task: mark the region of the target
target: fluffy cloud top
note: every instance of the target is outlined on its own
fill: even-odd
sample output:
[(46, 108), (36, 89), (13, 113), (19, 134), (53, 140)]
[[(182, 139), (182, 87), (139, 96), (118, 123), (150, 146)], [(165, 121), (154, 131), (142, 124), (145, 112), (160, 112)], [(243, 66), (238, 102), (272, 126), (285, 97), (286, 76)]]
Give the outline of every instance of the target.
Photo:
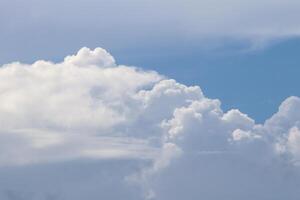
[[(186, 86), (152, 71), (147, 71), (134, 67), (117, 65), (113, 57), (102, 48), (93, 49), (83, 48), (75, 55), (67, 56), (62, 63), (54, 63), (47, 61), (38, 61), (32, 64), (12, 63), (2, 66), (0, 72), (0, 174), (16, 174), (11, 176), (5, 176), (8, 181), (0, 181), (0, 199), (25, 199), (70, 200), (107, 198), (112, 199), (139, 199), (144, 198), (173, 200), (202, 198), (211, 200), (216, 199), (274, 199), (285, 196), (291, 199), (297, 199), (299, 192), (295, 185), (299, 184), (298, 160), (300, 156), (300, 97), (290, 97), (284, 101), (275, 114), (263, 124), (257, 124), (245, 114), (235, 109), (223, 112), (220, 100), (206, 98), (198, 86)], [(23, 187), (26, 181), (30, 181), (30, 186)], [(23, 177), (21, 182), (16, 181), (18, 176)], [(293, 174), (292, 178), (286, 177), (286, 173)], [(38, 176), (42, 178), (40, 182), (34, 179)], [(75, 170), (65, 174), (65, 169), (71, 170)], [(261, 188), (262, 178), (265, 185)]]

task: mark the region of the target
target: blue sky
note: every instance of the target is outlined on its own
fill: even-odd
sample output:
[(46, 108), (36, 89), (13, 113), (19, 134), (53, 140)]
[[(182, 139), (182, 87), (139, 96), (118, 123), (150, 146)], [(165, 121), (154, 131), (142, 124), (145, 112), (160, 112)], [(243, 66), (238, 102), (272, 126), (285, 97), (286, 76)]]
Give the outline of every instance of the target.
[(203, 199), (208, 200), (280, 200), (284, 199), (298, 200), (300, 179), (300, 78), (299, 58), (300, 44), (300, 2), (296, 0), (254, 0), (250, 1), (232, 0), (164, 0), (51, 0), (5, 0), (0, 2), (0, 174), (0, 200), (96, 200), (100, 199), (161, 200)]

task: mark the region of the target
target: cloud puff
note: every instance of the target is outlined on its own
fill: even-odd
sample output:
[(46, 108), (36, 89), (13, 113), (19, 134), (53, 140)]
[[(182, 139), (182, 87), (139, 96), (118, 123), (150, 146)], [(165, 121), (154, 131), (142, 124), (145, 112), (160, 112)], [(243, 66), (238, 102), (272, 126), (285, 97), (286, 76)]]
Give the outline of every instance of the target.
[[(152, 71), (147, 71), (134, 67), (117, 65), (113, 57), (103, 49), (99, 48), (92, 50), (83, 47), (76, 55), (67, 56), (62, 63), (54, 63), (47, 61), (38, 61), (32, 64), (12, 63), (2, 66), (0, 72), (0, 174), (18, 174), (6, 177), (7, 181), (0, 181), (0, 198), (5, 199), (56, 199), (67, 200), (108, 198), (113, 199), (127, 198), (134, 199), (193, 199), (198, 198), (211, 199), (272, 199), (287, 197), (294, 199), (299, 196), (298, 188), (299, 178), (298, 160), (300, 156), (300, 114), (300, 98), (290, 97), (284, 101), (277, 112), (263, 124), (256, 124), (254, 120), (236, 109), (223, 111), (219, 100), (206, 98), (199, 86), (186, 86)], [(19, 185), (17, 180), (18, 176), (23, 177)], [(42, 184), (34, 178), (40, 176)], [(31, 186), (23, 187), (27, 180)], [(65, 174), (65, 170), (72, 170)], [(292, 178), (285, 175), (292, 174)]]
[(64, 63), (79, 66), (83, 66), (83, 67), (91, 65), (95, 65), (99, 67), (112, 67), (116, 66), (114, 58), (105, 50), (101, 48), (97, 48), (92, 51), (88, 48), (84, 47), (85, 48), (80, 49), (76, 55), (67, 56), (64, 60)]

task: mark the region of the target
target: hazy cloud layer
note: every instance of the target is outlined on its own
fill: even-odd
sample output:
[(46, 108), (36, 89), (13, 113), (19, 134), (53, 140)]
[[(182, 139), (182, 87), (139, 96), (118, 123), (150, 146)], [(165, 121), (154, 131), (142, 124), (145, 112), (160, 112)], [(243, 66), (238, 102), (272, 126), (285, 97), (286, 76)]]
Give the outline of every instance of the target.
[(225, 199), (232, 200), (247, 199), (278, 199), (287, 198), (293, 200), (299, 197), (300, 172), (299, 168), (300, 148), (300, 97), (289, 97), (281, 105), (278, 111), (263, 124), (257, 124), (245, 114), (236, 109), (223, 111), (219, 100), (206, 98), (199, 86), (186, 86), (152, 71), (145, 71), (135, 67), (118, 65), (110, 54), (101, 48), (93, 49), (83, 48), (75, 55), (67, 56), (63, 62), (57, 63), (46, 61), (38, 61), (32, 64), (12, 63), (0, 67), (0, 171), (0, 199), (14, 200), (41, 199), (49, 200), (114, 199), (162, 199), (166, 200), (197, 199), (201, 198), (210, 200)]
[(249, 42), (253, 48), (258, 48), (274, 40), (294, 37), (298, 37), (300, 33), (299, 26), (299, 8), (300, 4), (298, 0), (254, 0), (250, 1), (230, 0), (189, 0), (185, 1), (175, 0), (170, 1), (148, 0), (79, 0), (75, 1), (65, 0), (40, 1), (34, 0), (23, 1), (17, 0), (1, 0), (0, 17), (2, 56), (9, 60), (15, 57), (11, 51), (18, 49), (17, 54), (23, 55), (25, 59), (32, 59), (32, 54), (40, 56), (53, 55), (57, 57), (58, 53), (53, 54), (52, 52), (68, 52), (85, 45), (102, 45), (118, 50), (127, 47), (133, 48), (138, 47), (142, 48), (146, 46), (149, 48), (154, 45), (156, 47), (188, 43), (197, 43), (201, 46), (221, 44), (231, 41), (238, 41)]

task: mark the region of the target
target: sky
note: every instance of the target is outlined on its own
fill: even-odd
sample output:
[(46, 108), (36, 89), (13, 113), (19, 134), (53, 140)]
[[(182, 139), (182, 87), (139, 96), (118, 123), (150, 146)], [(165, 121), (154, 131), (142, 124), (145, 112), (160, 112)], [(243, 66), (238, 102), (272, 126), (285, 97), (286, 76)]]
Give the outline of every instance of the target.
[(79, 200), (83, 199), (178, 200), (186, 199), (227, 200), (277, 200), (286, 199), (295, 200), (299, 199), (300, 173), (299, 163), (300, 153), (300, 73), (298, 53), (300, 49), (300, 1), (254, 0), (250, 1), (226, 0), (222, 1), (212, 0), (163, 1), (153, 0), (66, 0), (40, 1), (0, 0), (0, 129), (0, 200)]

